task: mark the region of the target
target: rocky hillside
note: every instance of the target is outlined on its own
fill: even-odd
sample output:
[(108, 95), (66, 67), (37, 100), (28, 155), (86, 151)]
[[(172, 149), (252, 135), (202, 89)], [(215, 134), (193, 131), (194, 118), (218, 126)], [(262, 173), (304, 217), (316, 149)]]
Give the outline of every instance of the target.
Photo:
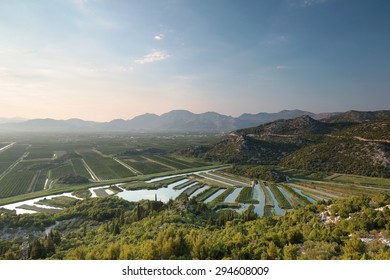
[(281, 165), (291, 168), (315, 171), (321, 171), (354, 174), (366, 176), (385, 177), (390, 177), (390, 144), (377, 142), (362, 141), (350, 138), (340, 139), (328, 139), (321, 143), (310, 145), (294, 152), (282, 159)]
[(234, 163), (280, 164), (286, 167), (309, 170), (334, 172), (373, 176), (390, 177), (390, 117), (362, 121), (361, 123), (345, 122), (336, 123), (315, 120), (308, 116), (303, 116), (290, 120), (281, 120), (250, 128), (234, 131), (218, 143), (209, 147), (188, 148), (183, 153), (201, 157), (210, 160)]

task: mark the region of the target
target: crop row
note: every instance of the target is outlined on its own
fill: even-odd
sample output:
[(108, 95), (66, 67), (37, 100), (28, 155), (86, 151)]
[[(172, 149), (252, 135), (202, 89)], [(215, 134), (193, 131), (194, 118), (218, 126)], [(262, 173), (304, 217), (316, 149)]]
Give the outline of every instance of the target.
[(239, 194), (236, 199), (236, 202), (242, 203), (246, 203), (257, 204), (260, 202), (257, 200), (253, 199), (253, 188), (251, 187), (244, 187)]
[(292, 205), (290, 203), (279, 189), (274, 185), (271, 184), (269, 185), (270, 189), (274, 195), (274, 196), (277, 201), (280, 208), (285, 209), (293, 209)]
[(191, 187), (186, 189), (176, 198), (181, 199), (182, 199), (186, 197), (189, 197), (199, 189), (203, 187), (205, 185), (201, 184), (197, 184), (192, 186)]
[(202, 202), (208, 198), (209, 197), (216, 193), (216, 192), (221, 189), (217, 187), (211, 187), (207, 189), (202, 192), (195, 197), (196, 200), (198, 201), (202, 201)]
[(227, 197), (236, 189), (234, 188), (230, 187), (232, 188), (227, 188), (226, 190), (213, 200), (213, 203), (220, 203), (224, 202)]
[(260, 184), (260, 188), (264, 196), (265, 200), (265, 206), (272, 206), (273, 209), (274, 205), (274, 202), (270, 192), (265, 186), (264, 183), (261, 182)]
[(35, 175), (35, 172), (24, 170), (22, 170), (18, 172), (12, 172), (6, 175), (0, 182), (0, 198), (2, 198), (14, 196), (26, 193)]
[(300, 203), (301, 204), (305, 205), (310, 204), (312, 203), (305, 197), (301, 195), (295, 191), (291, 188), (287, 186), (283, 186), (283, 189), (287, 191), (291, 196), (292, 194), (292, 197), (295, 197)]

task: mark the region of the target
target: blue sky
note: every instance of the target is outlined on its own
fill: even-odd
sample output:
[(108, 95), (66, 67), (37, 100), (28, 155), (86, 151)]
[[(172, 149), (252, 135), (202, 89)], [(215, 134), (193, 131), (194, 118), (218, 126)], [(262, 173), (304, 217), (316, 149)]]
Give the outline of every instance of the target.
[(117, 118), (128, 119), (147, 112), (160, 114), (175, 109), (186, 109), (197, 113), (212, 111), (235, 116), (245, 113), (272, 112), (296, 108), (316, 112), (390, 109), (390, 2), (385, 0), (196, 0), (43, 0), (39, 1), (20, 0), (0, 2), (0, 117), (49, 118), (64, 119), (75, 117), (90, 120), (107, 121)]

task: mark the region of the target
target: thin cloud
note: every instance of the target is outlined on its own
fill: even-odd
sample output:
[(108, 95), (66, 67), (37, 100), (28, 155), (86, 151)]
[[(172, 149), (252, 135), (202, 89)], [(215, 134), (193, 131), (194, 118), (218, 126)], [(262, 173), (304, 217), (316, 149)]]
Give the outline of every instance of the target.
[(283, 71), (287, 69), (287, 66), (283, 65), (278, 65), (274, 67), (274, 70), (279, 71)]
[(155, 36), (154, 35), (154, 39), (160, 41), (158, 40), (162, 40), (164, 38), (164, 34), (159, 34)]
[(136, 64), (141, 64), (152, 63), (157, 61), (161, 61), (166, 59), (170, 57), (171, 56), (162, 51), (155, 51), (151, 53), (144, 56), (143, 57), (142, 59), (136, 60), (135, 61)]
[(309, 7), (320, 4), (322, 4), (328, 1), (329, 0), (294, 0), (291, 2), (291, 6), (296, 7), (306, 8)]
[(87, 4), (88, 0), (72, 0), (72, 1), (78, 10), (85, 14), (87, 14), (91, 12), (91, 9), (87, 7)]

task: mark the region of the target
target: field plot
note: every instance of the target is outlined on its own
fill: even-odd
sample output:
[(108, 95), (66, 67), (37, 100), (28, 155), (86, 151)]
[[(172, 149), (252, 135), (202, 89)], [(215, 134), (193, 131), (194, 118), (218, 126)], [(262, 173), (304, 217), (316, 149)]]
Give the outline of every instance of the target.
[(148, 158), (165, 166), (173, 170), (177, 170), (189, 168), (194, 167), (194, 166), (188, 164), (184, 164), (166, 157), (159, 155), (150, 155), (152, 156), (148, 156)]
[(270, 184), (269, 187), (271, 191), (274, 195), (274, 196), (277, 201), (280, 208), (285, 209), (291, 209), (293, 208), (289, 201), (288, 200), (282, 192), (274, 185)]
[(262, 183), (260, 185), (260, 189), (265, 199), (264, 213), (264, 217), (268, 217), (273, 216), (277, 213), (275, 213), (274, 205), (274, 201), (268, 188)]
[(218, 192), (221, 189), (217, 187), (211, 187), (207, 189), (196, 195), (195, 198), (198, 201), (202, 201), (202, 202), (209, 198), (211, 196)]
[(237, 186), (249, 186), (249, 182), (250, 183), (248, 179), (246, 180), (241, 180), (237, 178), (227, 176), (227, 175), (223, 173), (214, 172), (211, 172), (207, 173), (207, 175), (214, 179), (219, 180), (226, 183)]
[(36, 168), (36, 162), (28, 162), (20, 161), (6, 174), (2, 178), (0, 181), (0, 196), (1, 198), (13, 196), (26, 193), (29, 193), (42, 190), (44, 189), (45, 182), (47, 178), (47, 171)]
[(198, 190), (204, 187), (204, 186), (199, 184), (195, 184), (190, 187), (184, 190), (178, 197), (180, 199), (181, 199), (187, 196), (188, 197), (190, 197), (192, 195)]
[(41, 150), (32, 150), (32, 152), (29, 148), (29, 153), (27, 157), (26, 156), (26, 160), (30, 160), (43, 159), (47, 160), (48, 159), (52, 159), (54, 154), (54, 152), (53, 151)]
[(15, 145), (0, 152), (0, 178), (2, 173), (6, 171), (9, 167), (24, 155), (26, 151), (27, 145), (19, 144), (15, 144)]
[(173, 169), (164, 165), (158, 163), (150, 160), (146, 157), (140, 156), (131, 156), (133, 157), (124, 158), (120, 159), (125, 163), (139, 172), (143, 174), (150, 174), (164, 172), (168, 171), (172, 171)]
[(23, 169), (19, 167), (14, 169), (8, 174), (0, 181), (0, 198), (3, 198), (22, 194), (27, 193), (32, 181), (35, 176), (35, 172)]
[(85, 161), (97, 176), (99, 179), (104, 180), (122, 178), (134, 176), (135, 174), (122, 165), (111, 158), (107, 157), (103, 157), (95, 152), (91, 151), (92, 150), (86, 151), (80, 151), (80, 153), (83, 157)]
[(340, 175), (332, 179), (332, 181), (337, 182), (355, 184), (366, 186), (381, 187), (386, 188), (386, 187), (390, 189), (390, 179), (388, 178), (377, 178), (352, 175), (338, 174)]
[(186, 158), (172, 155), (173, 156), (166, 156), (164, 157), (168, 159), (184, 165), (188, 165), (191, 167), (201, 167), (206, 166), (211, 164), (209, 163), (208, 163), (200, 161), (190, 158)]
[(73, 166), (74, 171), (76, 175), (82, 176), (90, 179), (91, 177), (89, 173), (86, 169), (82, 161), (83, 160), (79, 158), (75, 158), (71, 160), (71, 162)]
[(375, 195), (379, 193), (390, 194), (390, 189), (386, 186), (380, 186), (378, 185), (374, 186), (370, 186), (351, 184), (345, 183), (325, 182), (315, 181), (311, 182), (303, 181), (296, 181), (296, 182), (291, 184), (291, 185), (308, 193), (312, 193), (318, 195), (330, 198), (339, 198), (348, 197), (354, 195)]
[(253, 196), (253, 192), (254, 188), (250, 187), (244, 187), (240, 192), (237, 198), (236, 197), (236, 202), (248, 204), (258, 204), (259, 202), (259, 201), (254, 199)]
[(66, 163), (50, 170), (50, 178), (51, 180), (55, 180), (60, 178), (64, 176), (71, 175), (75, 175), (75, 173), (72, 165), (70, 161)]
[(228, 188), (224, 190), (222, 188), (223, 192), (219, 194), (217, 194), (219, 195), (215, 197), (212, 201), (207, 201), (210, 202), (217, 203), (221, 203), (225, 202), (226, 198), (234, 192), (235, 188)]

